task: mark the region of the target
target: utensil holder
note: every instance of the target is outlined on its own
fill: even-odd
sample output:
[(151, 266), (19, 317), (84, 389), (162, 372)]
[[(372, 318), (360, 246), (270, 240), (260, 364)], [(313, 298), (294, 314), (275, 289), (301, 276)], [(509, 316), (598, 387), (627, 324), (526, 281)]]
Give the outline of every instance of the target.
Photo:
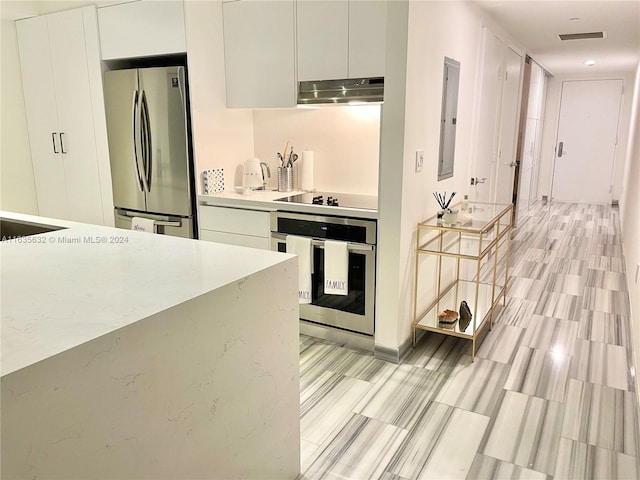
[(278, 167), (278, 191), (283, 192), (289, 192), (297, 190), (297, 168), (295, 165), (290, 167)]

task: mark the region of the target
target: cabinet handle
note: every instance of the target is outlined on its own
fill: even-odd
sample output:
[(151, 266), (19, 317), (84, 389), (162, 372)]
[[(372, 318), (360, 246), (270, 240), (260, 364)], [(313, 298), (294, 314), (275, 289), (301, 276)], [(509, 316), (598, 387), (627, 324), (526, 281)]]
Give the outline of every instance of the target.
[(65, 149), (63, 141), (64, 132), (60, 132), (62, 133), (59, 133), (61, 149), (61, 153), (66, 154), (67, 152)]
[(52, 141), (54, 154), (58, 154), (59, 153), (56, 147), (55, 137), (56, 133), (57, 132), (52, 132), (51, 137), (52, 135)]

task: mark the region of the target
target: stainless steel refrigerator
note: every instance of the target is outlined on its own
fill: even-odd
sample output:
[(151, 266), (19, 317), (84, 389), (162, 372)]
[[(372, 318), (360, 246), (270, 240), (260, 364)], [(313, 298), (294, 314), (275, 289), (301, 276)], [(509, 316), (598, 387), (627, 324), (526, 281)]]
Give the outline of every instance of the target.
[(188, 140), (187, 105), (187, 88), (184, 66), (170, 67), (152, 67), (109, 71), (105, 73), (104, 86), (116, 227), (131, 229), (132, 217), (154, 218), (157, 233), (190, 238), (195, 238), (195, 213), (193, 171)]

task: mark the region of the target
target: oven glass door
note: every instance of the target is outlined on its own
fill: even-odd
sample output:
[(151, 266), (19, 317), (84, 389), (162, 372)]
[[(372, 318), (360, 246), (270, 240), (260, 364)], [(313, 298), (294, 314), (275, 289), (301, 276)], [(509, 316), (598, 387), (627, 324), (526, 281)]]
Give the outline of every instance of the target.
[(366, 298), (367, 294), (366, 289), (366, 255), (349, 252), (348, 285), (348, 295), (342, 295), (324, 294), (324, 249), (314, 245), (313, 250), (312, 298), (312, 305), (338, 310), (359, 315), (365, 315)]
[[(373, 336), (374, 330), (375, 261), (375, 246), (371, 245), (350, 244), (349, 255), (348, 280), (348, 295), (342, 295), (324, 294), (324, 253), (323, 242), (313, 241), (312, 288), (312, 304), (300, 304), (300, 317), (305, 320)], [(272, 249), (282, 252), (286, 252), (286, 242), (279, 239), (272, 239)]]

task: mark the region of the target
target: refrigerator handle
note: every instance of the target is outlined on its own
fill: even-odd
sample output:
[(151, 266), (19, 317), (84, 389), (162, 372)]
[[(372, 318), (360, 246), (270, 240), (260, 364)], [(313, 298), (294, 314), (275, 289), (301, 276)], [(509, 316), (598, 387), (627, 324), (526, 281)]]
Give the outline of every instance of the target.
[(145, 168), (145, 177), (147, 192), (150, 192), (151, 185), (153, 158), (152, 153), (152, 142), (150, 120), (148, 105), (145, 92), (146, 91), (142, 90), (141, 99), (142, 99), (141, 106), (142, 104), (141, 114), (142, 136), (142, 140), (144, 147), (143, 153), (144, 159), (143, 164)]
[(178, 76), (178, 84), (181, 100), (183, 105), (183, 109), (186, 111), (186, 93), (183, 87), (186, 85), (185, 70), (183, 66), (179, 66), (177, 70)]
[(139, 125), (138, 124), (138, 103), (139, 91), (135, 89), (133, 93), (132, 108), (132, 120), (133, 158), (136, 170), (138, 184), (140, 191), (144, 192), (144, 189), (140, 169), (140, 161), (138, 153), (138, 143), (139, 139), (138, 132)]
[(137, 171), (141, 182), (141, 190), (144, 192), (149, 192), (149, 188), (146, 175), (146, 161), (145, 134), (144, 130), (145, 126), (143, 119), (143, 104), (142, 102), (144, 93), (143, 89), (138, 91), (136, 106), (136, 113), (137, 129), (135, 132), (136, 136), (136, 140), (139, 144), (136, 160)]

